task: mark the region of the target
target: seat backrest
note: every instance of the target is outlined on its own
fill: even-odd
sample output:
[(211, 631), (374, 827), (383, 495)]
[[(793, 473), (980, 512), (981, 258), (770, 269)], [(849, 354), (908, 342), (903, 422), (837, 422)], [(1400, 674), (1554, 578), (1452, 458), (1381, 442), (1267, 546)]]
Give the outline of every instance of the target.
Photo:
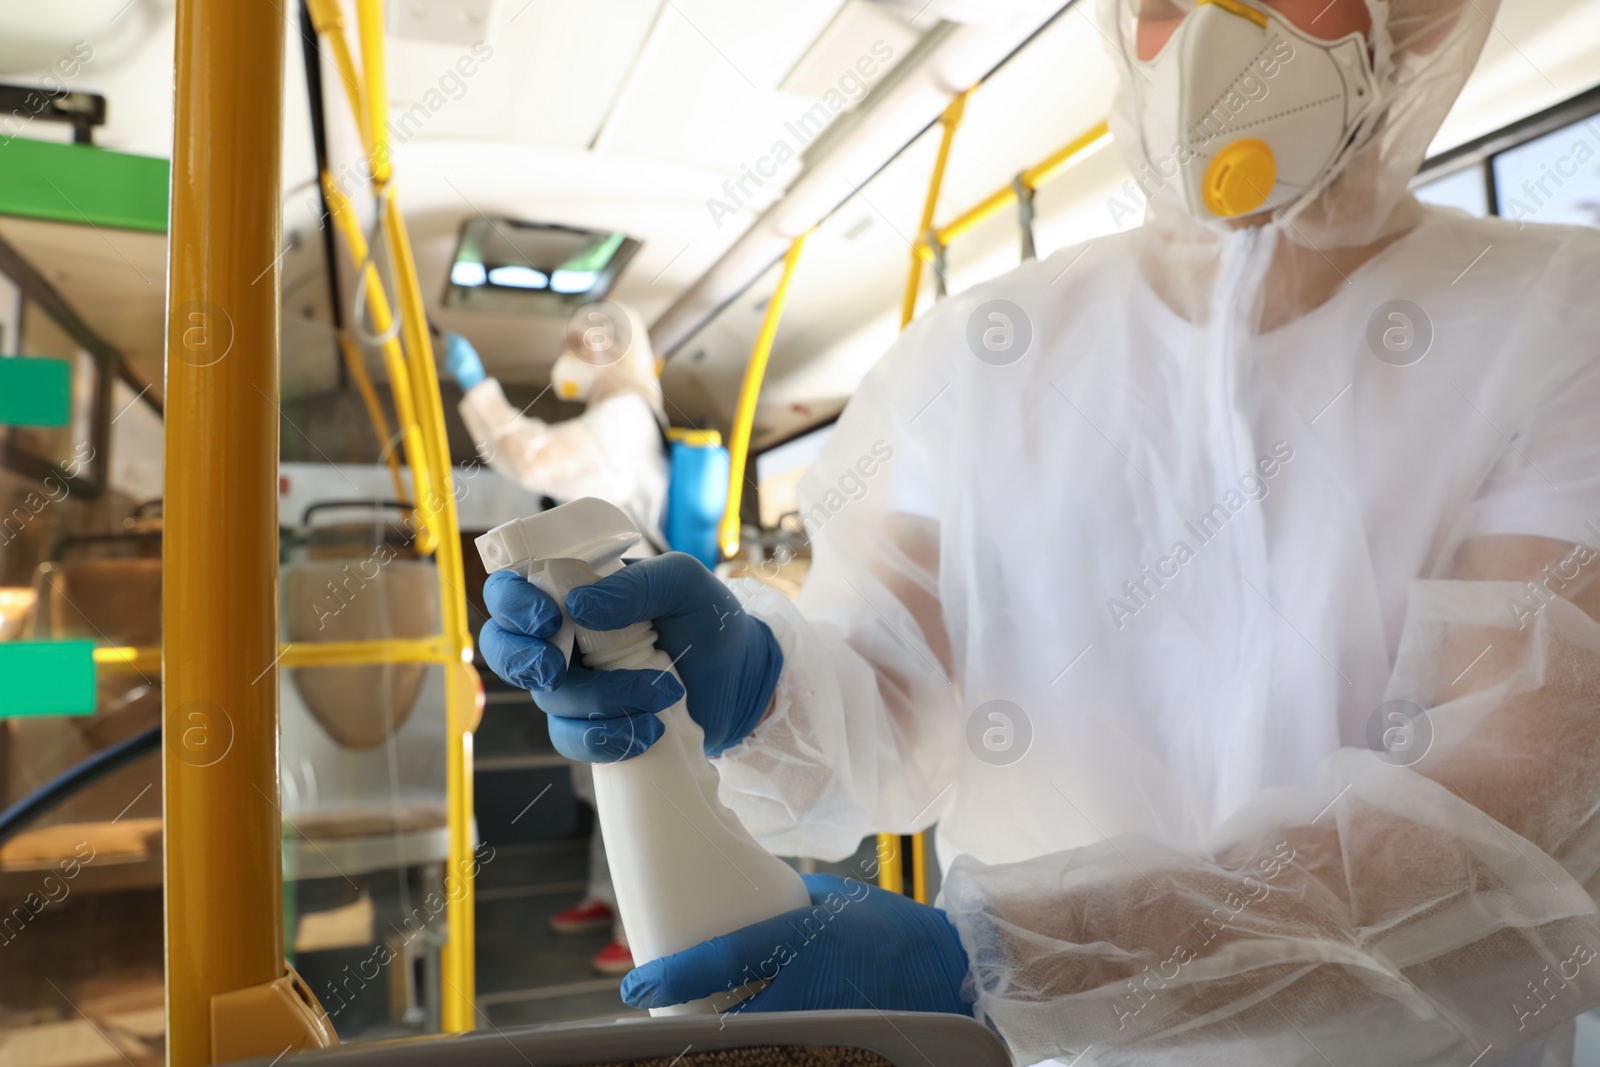
[[(671, 1017), (483, 1031), (463, 1035), (366, 1045), (352, 1045), (282, 1057), (276, 1067), (434, 1067), (443, 1062), (455, 1067), (525, 1067), (530, 1061), (541, 1067), (1010, 1067), (1011, 1060), (1002, 1042), (984, 1026), (962, 1016), (907, 1012), (829, 1011)], [(271, 1059), (249, 1061), (248, 1067), (271, 1067)]]
[(701, 1053), (688, 1052), (671, 1059), (664, 1057), (589, 1065), (583, 1067), (896, 1067), (893, 1063), (874, 1052), (850, 1048), (758, 1046)]

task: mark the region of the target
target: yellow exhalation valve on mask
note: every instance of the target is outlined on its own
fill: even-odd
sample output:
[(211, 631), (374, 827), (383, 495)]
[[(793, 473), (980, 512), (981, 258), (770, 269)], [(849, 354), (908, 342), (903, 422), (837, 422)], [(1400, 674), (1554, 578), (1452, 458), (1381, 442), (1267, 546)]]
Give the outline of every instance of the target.
[(1260, 139), (1246, 138), (1229, 143), (1216, 153), (1204, 175), (1201, 191), (1204, 204), (1213, 213), (1222, 217), (1235, 217), (1255, 211), (1265, 203), (1277, 180), (1277, 166), (1271, 147)]

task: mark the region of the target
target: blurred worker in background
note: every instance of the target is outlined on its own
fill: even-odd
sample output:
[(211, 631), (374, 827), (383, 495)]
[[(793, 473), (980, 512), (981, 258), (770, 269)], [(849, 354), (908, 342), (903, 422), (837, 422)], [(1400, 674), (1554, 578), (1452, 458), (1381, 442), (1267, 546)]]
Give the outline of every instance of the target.
[(488, 466), (517, 484), (562, 503), (585, 496), (596, 496), (621, 507), (657, 546), (667, 494), (668, 469), (662, 437), (666, 422), (655, 358), (644, 322), (635, 309), (608, 301), (580, 307), (569, 322), (562, 351), (552, 366), (550, 388), (561, 400), (585, 404), (585, 410), (576, 417), (553, 425), (526, 415), (507, 401), (498, 381), (487, 376), (475, 349), (459, 334), (447, 334), (445, 367), (465, 392), (458, 410)]
[[(650, 555), (661, 546), (660, 531), (669, 483), (663, 434), (665, 419), (656, 362), (642, 318), (632, 308), (608, 302), (582, 306), (571, 318), (562, 351), (552, 367), (550, 388), (563, 400), (585, 404), (582, 414), (554, 425), (525, 415), (507, 401), (498, 381), (487, 376), (476, 350), (460, 333), (445, 335), (445, 368), (465, 392), (458, 408), (479, 452), (492, 469), (532, 491), (562, 503), (582, 497), (600, 497), (622, 508), (652, 543), (641, 551)], [(551, 929), (559, 935), (577, 935), (612, 928), (614, 939), (591, 960), (595, 971), (610, 975), (624, 974), (634, 966), (616, 902), (598, 818), (591, 837), (589, 884), (584, 900), (552, 917)], [(593, 809), (595, 802), (592, 770), (581, 760), (572, 766), (574, 792)]]
[[(1517, 223), (1419, 205), (1407, 187), (1491, 32), (1492, 0), (1101, 0), (1101, 29), (1121, 73), (1112, 124), (1146, 222), (949, 297), (915, 323), (862, 382), (801, 488), (815, 563), (796, 605), (772, 592), (731, 591), (686, 556), (646, 560), (569, 595), (571, 617), (593, 630), (653, 619), (716, 756), (723, 799), (777, 853), (843, 859), (871, 832), (937, 829), (944, 885), (936, 908), (874, 890), (821, 923), (797, 912), (642, 965), (622, 985), (634, 1006), (674, 1005), (769, 977), (747, 1009), (848, 1008), (970, 1012), (1003, 1035), (1018, 1062), (1255, 1067), (1315, 1064), (1565, 1067), (1573, 1062), (1573, 1019), (1600, 996), (1600, 300), (1600, 233)], [(603, 717), (623, 740), (680, 694), (616, 670), (563, 690), (555, 604), (511, 574), (487, 584), (486, 661), (562, 717)], [(603, 731), (561, 731), (578, 758), (610, 758)]]

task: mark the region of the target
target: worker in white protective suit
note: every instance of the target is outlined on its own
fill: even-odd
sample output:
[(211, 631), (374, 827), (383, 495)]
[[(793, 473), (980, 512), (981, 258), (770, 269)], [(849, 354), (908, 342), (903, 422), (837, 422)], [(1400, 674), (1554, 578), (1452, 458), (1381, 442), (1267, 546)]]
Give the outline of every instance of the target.
[[(527, 416), (508, 402), (498, 381), (487, 376), (473, 346), (457, 333), (446, 336), (445, 366), (465, 392), (458, 408), (479, 452), (492, 469), (524, 487), (562, 503), (585, 496), (601, 497), (621, 507), (641, 530), (659, 532), (666, 504), (668, 473), (662, 435), (666, 420), (654, 356), (642, 317), (630, 306), (607, 302), (585, 305), (572, 316), (560, 354), (551, 369), (551, 388), (561, 399), (586, 404), (581, 415), (553, 424)], [(620, 915), (598, 818), (591, 835), (588, 885), (583, 899), (553, 916), (549, 925), (557, 935), (574, 936), (610, 929), (613, 937), (590, 961), (597, 973), (617, 975), (632, 969), (633, 960)], [(587, 763), (577, 761), (572, 768), (573, 792), (593, 809), (595, 805), (593, 775)]]
[(498, 381), (486, 376), (475, 350), (459, 335), (449, 335), (445, 364), (465, 393), (458, 409), (481, 454), (492, 469), (534, 492), (564, 502), (586, 496), (600, 497), (622, 508), (642, 531), (659, 531), (666, 506), (668, 470), (662, 436), (666, 421), (656, 362), (643, 319), (633, 307), (607, 301), (582, 306), (570, 319), (562, 351), (551, 368), (551, 389), (559, 399), (585, 404), (582, 415), (554, 424), (528, 416), (507, 401)]
[[(755, 926), (635, 969), (623, 992), (636, 1005), (673, 1004), (763, 976), (773, 980), (748, 1006), (969, 1011), (1004, 1037), (1017, 1061), (1113, 1065), (1570, 1065), (1574, 1016), (1600, 1003), (1600, 420), (1600, 233), (1484, 219), (1419, 205), (1406, 188), (1488, 35), (1495, 5), (1457, 0), (1101, 0), (1101, 29), (1122, 72), (1112, 129), (1148, 202), (1144, 226), (1059, 253), (946, 300), (913, 325), (863, 382), (800, 491), (815, 562), (796, 606), (769, 592), (737, 590), (748, 611), (718, 628), (703, 621), (723, 591), (670, 556), (629, 568), (567, 598), (580, 625), (611, 628), (652, 616), (720, 769), (723, 797), (773, 851), (839, 859), (873, 831), (912, 832), (935, 824), (945, 883), (936, 908), (873, 891), (819, 933)], [(549, 664), (550, 605), (497, 578), (483, 644), (490, 664), (531, 689), (570, 750), (579, 747), (567, 723), (600, 706), (594, 687), (522, 670), (518, 656)], [(631, 732), (676, 691), (613, 693)], [(743, 643), (739, 680), (703, 679), (696, 661)]]

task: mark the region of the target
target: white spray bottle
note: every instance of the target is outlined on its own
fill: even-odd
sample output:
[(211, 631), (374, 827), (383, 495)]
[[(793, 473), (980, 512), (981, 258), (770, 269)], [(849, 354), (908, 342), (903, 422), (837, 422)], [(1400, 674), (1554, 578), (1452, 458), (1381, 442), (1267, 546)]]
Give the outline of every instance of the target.
[[(593, 766), (597, 805), (620, 911), (636, 961), (643, 963), (811, 903), (804, 883), (792, 868), (763, 849), (717, 796), (718, 775), (703, 752), (703, 733), (681, 700), (659, 716), (665, 733), (648, 751), (633, 759)], [(475, 541), (487, 571), (514, 570), (556, 599), (562, 608), (564, 623), (553, 641), (570, 658), (574, 636), (588, 668), (676, 671), (669, 656), (655, 647), (656, 633), (648, 621), (614, 631), (591, 631), (575, 625), (566, 613), (566, 593), (622, 569), (621, 555), (641, 537), (624, 512), (603, 500), (586, 498), (497, 527)], [(652, 1015), (708, 1014), (737, 1002), (739, 995), (715, 997), (675, 1007), (652, 1009)]]

